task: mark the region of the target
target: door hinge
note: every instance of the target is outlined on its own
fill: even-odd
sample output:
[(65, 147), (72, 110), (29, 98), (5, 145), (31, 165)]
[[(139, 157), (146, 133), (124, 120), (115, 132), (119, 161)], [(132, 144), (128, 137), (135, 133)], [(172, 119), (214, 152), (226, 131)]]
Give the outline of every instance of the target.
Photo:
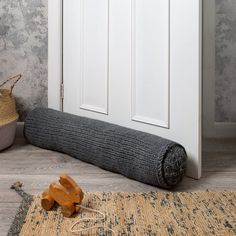
[(60, 95), (61, 99), (64, 99), (64, 85), (65, 84), (61, 83)]

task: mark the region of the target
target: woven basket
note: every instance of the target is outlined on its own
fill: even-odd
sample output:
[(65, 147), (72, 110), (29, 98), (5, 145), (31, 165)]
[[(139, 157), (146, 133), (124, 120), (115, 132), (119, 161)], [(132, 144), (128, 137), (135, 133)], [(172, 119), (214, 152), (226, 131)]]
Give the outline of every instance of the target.
[[(12, 145), (14, 141), (16, 129), (16, 123), (19, 117), (19, 116), (16, 110), (16, 105), (14, 96), (12, 94), (13, 89), (17, 82), (21, 79), (22, 75), (17, 75), (8, 79), (0, 85), (0, 151)], [(13, 84), (9, 90), (7, 89), (1, 89), (4, 85), (11, 81), (11, 80), (15, 80)]]
[(21, 75), (17, 75), (8, 79), (3, 83), (0, 86), (0, 88), (10, 81), (14, 79), (15, 79), (15, 81), (11, 87), (10, 90), (6, 89), (0, 89), (0, 127), (8, 124), (12, 122), (17, 120), (19, 116), (16, 110), (15, 98), (14, 97), (12, 94), (13, 89), (16, 84), (21, 78), (22, 77)]

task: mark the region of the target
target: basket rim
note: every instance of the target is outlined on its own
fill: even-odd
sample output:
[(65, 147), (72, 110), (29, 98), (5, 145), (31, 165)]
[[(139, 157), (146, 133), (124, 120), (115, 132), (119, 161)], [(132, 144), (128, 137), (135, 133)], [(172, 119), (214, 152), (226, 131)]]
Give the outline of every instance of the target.
[(0, 120), (0, 128), (4, 126), (17, 121), (19, 117), (19, 114), (16, 113), (16, 114), (12, 116), (7, 118), (8, 119), (4, 119)]
[(1, 104), (0, 111), (0, 127), (10, 124), (10, 123), (18, 120), (19, 116), (19, 115), (16, 110), (15, 99), (15, 98), (11, 93), (9, 89), (1, 88), (0, 89), (0, 94), (1, 92), (0, 101), (0, 106)]

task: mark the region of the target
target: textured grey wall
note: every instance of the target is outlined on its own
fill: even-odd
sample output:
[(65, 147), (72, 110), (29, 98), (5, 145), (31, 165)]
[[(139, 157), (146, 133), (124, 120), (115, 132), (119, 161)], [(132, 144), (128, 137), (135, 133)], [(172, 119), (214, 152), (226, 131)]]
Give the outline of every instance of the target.
[[(0, 0), (0, 82), (9, 76), (21, 72), (25, 78), (18, 84), (15, 90), (15, 94), (17, 98), (18, 109), (23, 119), (28, 111), (37, 106), (47, 106), (47, 13), (47, 0)], [(216, 0), (216, 92), (215, 120), (219, 122), (236, 122), (236, 0)]]
[(216, 0), (216, 84), (215, 119), (218, 122), (236, 122), (236, 0)]
[(0, 0), (0, 82), (7, 78), (9, 76), (19, 73), (23, 73), (23, 79), (16, 87), (14, 91), (17, 98), (18, 109), (22, 119), (23, 119), (28, 111), (37, 106), (47, 106), (47, 46), (47, 0)]

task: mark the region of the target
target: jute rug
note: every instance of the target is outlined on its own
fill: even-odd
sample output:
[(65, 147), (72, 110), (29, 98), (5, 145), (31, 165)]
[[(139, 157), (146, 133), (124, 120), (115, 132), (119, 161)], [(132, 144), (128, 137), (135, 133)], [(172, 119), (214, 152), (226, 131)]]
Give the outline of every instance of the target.
[[(168, 193), (151, 192), (147, 193), (85, 193), (85, 197), (83, 205), (103, 212), (106, 216), (104, 220), (99, 220), (84, 222), (75, 226), (75, 230), (98, 225), (105, 226), (112, 229), (115, 233), (113, 233), (106, 228), (100, 228), (87, 231), (80, 235), (136, 235), (140, 236), (147, 235), (153, 236), (158, 235), (162, 236), (169, 235), (215, 235), (219, 236), (232, 235), (236, 235), (236, 193), (228, 192), (222, 192), (218, 193), (210, 192), (180, 193)], [(71, 225), (79, 219), (89, 217), (97, 217), (97, 214), (83, 209), (80, 213), (70, 218), (64, 218), (61, 213), (59, 207), (47, 212), (42, 209), (40, 205), (40, 196), (32, 197), (21, 192), (24, 199), (10, 230), (8, 235), (35, 236), (65, 236), (76, 235), (70, 232)]]

